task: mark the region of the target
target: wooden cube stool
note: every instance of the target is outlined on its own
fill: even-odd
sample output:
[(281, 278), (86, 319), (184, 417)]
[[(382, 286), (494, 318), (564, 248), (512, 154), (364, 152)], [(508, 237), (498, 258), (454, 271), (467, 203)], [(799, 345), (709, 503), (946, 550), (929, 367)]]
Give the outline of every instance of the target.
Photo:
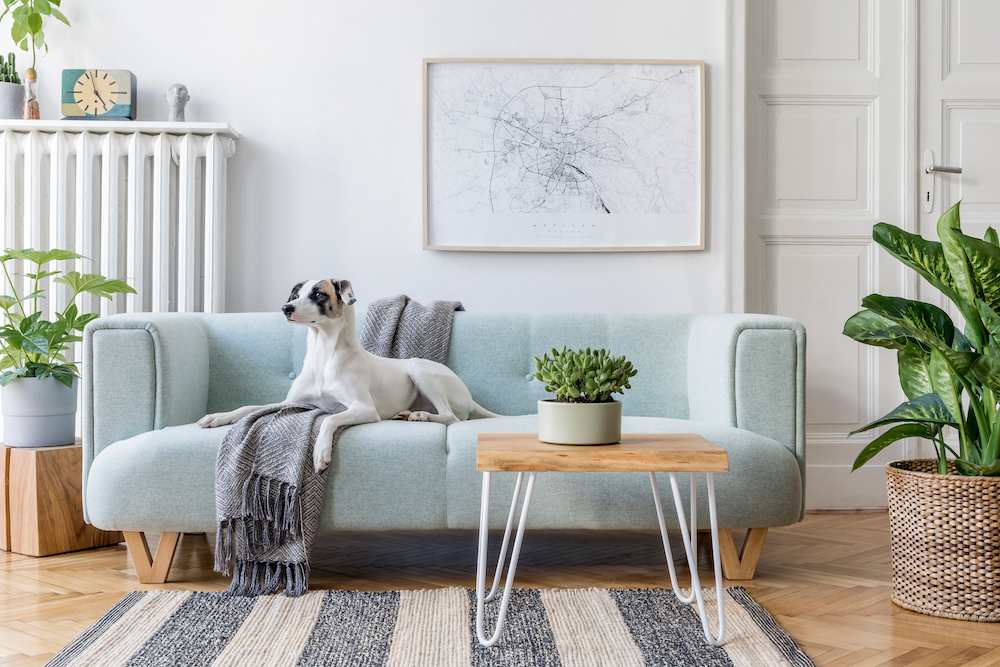
[(123, 541), (122, 533), (102, 531), (86, 523), (83, 517), (81, 488), (82, 472), (82, 447), (79, 442), (73, 445), (39, 448), (11, 448), (0, 446), (0, 458), (4, 479), (4, 491), (0, 506), (0, 549), (36, 557), (117, 544)]

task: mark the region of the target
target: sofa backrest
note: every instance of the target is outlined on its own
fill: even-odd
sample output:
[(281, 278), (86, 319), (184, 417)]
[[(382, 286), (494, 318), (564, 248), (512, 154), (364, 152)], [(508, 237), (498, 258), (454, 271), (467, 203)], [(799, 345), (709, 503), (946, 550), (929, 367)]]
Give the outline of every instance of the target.
[(307, 329), (303, 326), (290, 325), (279, 312), (269, 313), (258, 313), (207, 315), (203, 319), (208, 339), (210, 366), (209, 372), (208, 413), (231, 410), (244, 405), (264, 405), (284, 400), (296, 374), (300, 373), (305, 353)]
[(541, 356), (555, 347), (606, 349), (615, 356), (625, 355), (639, 372), (631, 381), (632, 388), (616, 398), (623, 400), (623, 413), (627, 415), (689, 418), (687, 366), (688, 343), (692, 316), (669, 314), (515, 314), (456, 312), (447, 363), (467, 385), (476, 401), (488, 409), (504, 415), (535, 414), (538, 399), (552, 398), (542, 383), (529, 377), (535, 370), (534, 356)]
[[(516, 314), (456, 312), (447, 364), (466, 383), (476, 401), (486, 408), (503, 415), (536, 414), (537, 400), (551, 397), (539, 381), (527, 377), (536, 370), (533, 358), (563, 344), (571, 348), (606, 348), (615, 356), (625, 355), (640, 372), (631, 380), (632, 389), (615, 397), (622, 400), (625, 415), (689, 418), (687, 367), (688, 339), (693, 316), (658, 314)], [(208, 412), (222, 411), (249, 404), (265, 404), (283, 400), (295, 375), (300, 372), (305, 352), (306, 328), (287, 324), (280, 313), (262, 317), (258, 312), (204, 317), (208, 337), (210, 365), (208, 399)]]

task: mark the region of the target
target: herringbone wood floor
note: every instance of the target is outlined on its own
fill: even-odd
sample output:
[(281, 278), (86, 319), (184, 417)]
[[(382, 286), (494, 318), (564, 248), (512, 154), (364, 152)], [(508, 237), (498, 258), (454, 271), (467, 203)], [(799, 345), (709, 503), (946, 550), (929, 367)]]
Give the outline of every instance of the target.
[[(866, 667), (947, 667), (1000, 665), (1000, 625), (960, 622), (920, 615), (891, 605), (887, 514), (881, 513), (809, 515), (801, 524), (769, 531), (754, 581), (739, 582), (773, 615), (819, 665)], [(39, 559), (0, 552), (0, 665), (40, 665), (100, 616), (128, 591), (146, 589), (136, 581), (123, 545)], [(382, 590), (475, 585), (476, 534), (472, 531), (343, 533), (322, 536), (314, 552), (313, 587)], [(525, 587), (669, 587), (658, 534), (649, 532), (534, 531), (526, 535), (516, 584)], [(223, 590), (229, 582), (212, 572), (211, 548), (203, 535), (184, 535), (165, 589)], [(702, 576), (712, 585), (706, 558)], [(678, 541), (674, 553), (682, 553)]]

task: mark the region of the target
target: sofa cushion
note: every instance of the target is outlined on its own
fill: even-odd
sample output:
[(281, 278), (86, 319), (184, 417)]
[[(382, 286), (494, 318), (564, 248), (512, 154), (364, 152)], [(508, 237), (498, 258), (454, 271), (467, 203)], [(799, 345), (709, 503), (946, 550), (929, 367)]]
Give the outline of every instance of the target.
[[(320, 529), (366, 530), (446, 528), (446, 427), (435, 423), (388, 421), (350, 427), (342, 433), (333, 454)], [(89, 474), (88, 512), (93, 525), (106, 530), (157, 531), (211, 531), (216, 528), (214, 493), (215, 460), (220, 443), (230, 427), (206, 429), (190, 424), (148, 432), (110, 445), (95, 458)]]
[[(746, 528), (790, 525), (799, 519), (802, 491), (797, 461), (790, 449), (767, 437), (728, 426), (668, 418), (644, 417), (623, 417), (623, 433), (698, 433), (728, 451), (730, 472), (714, 475), (720, 528)], [(650, 529), (658, 527), (648, 474), (613, 472), (604, 473), (546, 472), (537, 477), (527, 524), (535, 528)], [(478, 433), (537, 433), (537, 415), (459, 422), (448, 427), (448, 528), (478, 528), (482, 476), (476, 472), (476, 446)], [(492, 477), (490, 517), (491, 528), (503, 528), (509, 511), (516, 473), (494, 473)], [(678, 527), (667, 473), (657, 476), (668, 527)], [(704, 475), (698, 475), (698, 527), (709, 528), (708, 503)], [(689, 503), (689, 474), (677, 475), (683, 502)]]

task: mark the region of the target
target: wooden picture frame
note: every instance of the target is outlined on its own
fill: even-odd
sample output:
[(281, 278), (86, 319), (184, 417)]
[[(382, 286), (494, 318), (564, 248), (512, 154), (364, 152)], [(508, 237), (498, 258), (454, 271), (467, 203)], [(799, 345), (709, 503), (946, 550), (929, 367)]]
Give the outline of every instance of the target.
[(487, 59), (424, 59), (423, 140), (424, 249), (454, 251), (566, 252), (673, 251), (703, 250), (705, 246), (705, 61), (679, 60)]

